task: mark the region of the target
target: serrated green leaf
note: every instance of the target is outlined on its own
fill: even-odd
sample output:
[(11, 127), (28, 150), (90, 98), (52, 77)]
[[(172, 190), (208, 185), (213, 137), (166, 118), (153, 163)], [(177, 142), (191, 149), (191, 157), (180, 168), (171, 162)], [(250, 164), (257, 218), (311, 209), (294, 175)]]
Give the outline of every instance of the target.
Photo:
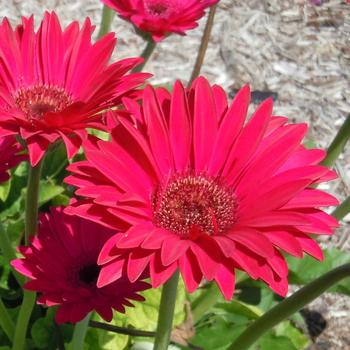
[[(89, 328), (86, 338), (85, 342), (89, 350), (99, 349), (104, 350), (113, 350), (118, 349), (122, 350), (125, 349), (129, 342), (129, 336), (106, 331), (99, 329)], [(112, 320), (109, 324), (121, 327), (126, 327), (127, 321), (123, 315), (115, 312)], [(93, 317), (94, 321), (105, 322), (98, 314), (94, 313)]]
[[(158, 311), (160, 302), (161, 292), (161, 287), (156, 289), (150, 289), (142, 293), (141, 294), (147, 299), (143, 302), (132, 302), (136, 306), (133, 308), (128, 308), (125, 315), (128, 321), (128, 324), (138, 329), (152, 331), (156, 329), (158, 317)], [(174, 318), (174, 326), (181, 324), (185, 319), (185, 313), (184, 306), (186, 298), (186, 295), (183, 283), (181, 280), (178, 287), (177, 295)]]

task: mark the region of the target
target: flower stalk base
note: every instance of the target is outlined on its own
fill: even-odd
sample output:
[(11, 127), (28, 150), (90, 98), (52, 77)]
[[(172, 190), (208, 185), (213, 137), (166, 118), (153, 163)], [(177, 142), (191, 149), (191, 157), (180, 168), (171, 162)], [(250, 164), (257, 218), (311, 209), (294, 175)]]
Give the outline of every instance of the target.
[(167, 350), (169, 345), (172, 328), (174, 312), (176, 300), (177, 289), (179, 278), (179, 270), (173, 274), (173, 275), (165, 284), (163, 287), (160, 305), (159, 313), (158, 322), (155, 341), (153, 350)]

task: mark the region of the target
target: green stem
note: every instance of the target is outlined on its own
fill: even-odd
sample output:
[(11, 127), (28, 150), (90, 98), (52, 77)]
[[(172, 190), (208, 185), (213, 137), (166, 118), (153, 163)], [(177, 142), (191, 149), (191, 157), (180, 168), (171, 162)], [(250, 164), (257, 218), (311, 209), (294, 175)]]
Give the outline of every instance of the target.
[[(16, 255), (7, 234), (6, 233), (2, 223), (0, 221), (0, 247), (5, 261), (10, 267), (10, 262), (14, 259), (16, 259)], [(24, 276), (20, 274), (16, 271), (13, 268), (12, 272), (16, 279), (19, 284), (19, 285), (23, 285), (25, 281), (25, 280)]]
[(289, 297), (284, 300), (267, 312), (248, 327), (231, 345), (227, 350), (247, 350), (265, 333), (287, 318), (291, 316), (302, 308), (325, 292), (328, 289), (343, 279), (350, 276), (350, 264), (345, 264), (327, 273), (308, 284)]
[(15, 334), (13, 340), (13, 345), (12, 350), (23, 350), (25, 347), (25, 342), (27, 331), (28, 326), (30, 318), (35, 302), (36, 298), (36, 294), (25, 290), (23, 294), (23, 299), (22, 303), (17, 320), (15, 331)]
[(167, 350), (169, 345), (172, 328), (176, 299), (177, 288), (179, 279), (179, 271), (176, 271), (171, 278), (167, 281), (163, 287), (159, 311), (158, 322), (155, 340), (154, 346), (153, 350)]
[(104, 330), (116, 333), (130, 336), (141, 337), (155, 337), (156, 332), (152, 332), (130, 328), (121, 327), (92, 320), (88, 322), (90, 327)]
[(350, 137), (350, 114), (349, 114), (329, 147), (327, 151), (327, 155), (325, 159), (323, 160), (322, 164), (326, 166), (331, 167), (337, 159), (344, 149), (346, 144)]
[(38, 216), (38, 210), (39, 190), (40, 178), (43, 164), (43, 160), (39, 164), (34, 167), (29, 167), (28, 181), (25, 207), (26, 205), (25, 230), (25, 244), (28, 245), (30, 236), (35, 235), (37, 230)]
[(91, 313), (90, 313), (81, 321), (76, 324), (74, 330), (72, 341), (72, 349), (77, 350), (83, 350), (84, 348), (84, 342), (85, 338), (88, 328), (89, 322), (91, 317)]
[(0, 297), (0, 326), (8, 337), (10, 341), (12, 341), (15, 330), (15, 327), (13, 322), (8, 313), (7, 309), (3, 303), (2, 299)]
[(344, 218), (349, 212), (350, 214), (350, 196), (349, 196), (332, 212), (332, 216), (338, 220), (340, 220)]
[(212, 30), (214, 22), (215, 13), (216, 11), (217, 5), (213, 5), (210, 9), (206, 25), (203, 34), (199, 50), (197, 56), (195, 64), (188, 85), (189, 87), (195, 79), (199, 76), (204, 60), (206, 53)]
[(147, 43), (140, 57), (143, 57), (144, 59), (143, 63), (142, 63), (134, 68), (132, 71), (133, 73), (140, 72), (141, 72), (152, 54), (156, 46), (156, 42), (151, 38), (150, 37), (147, 41)]
[[(25, 221), (25, 244), (28, 245), (30, 236), (36, 234), (38, 218), (38, 210), (39, 188), (41, 172), (43, 164), (43, 159), (39, 164), (34, 167), (29, 167), (28, 182), (26, 194)], [(16, 325), (13, 346), (12, 350), (22, 350), (24, 349), (27, 330), (31, 314), (35, 304), (36, 294), (25, 290), (23, 295), (23, 299)]]
[(115, 13), (112, 9), (105, 5), (104, 5), (102, 13), (102, 17), (101, 21), (100, 28), (97, 38), (99, 39), (103, 37), (106, 34), (110, 32), (111, 26)]

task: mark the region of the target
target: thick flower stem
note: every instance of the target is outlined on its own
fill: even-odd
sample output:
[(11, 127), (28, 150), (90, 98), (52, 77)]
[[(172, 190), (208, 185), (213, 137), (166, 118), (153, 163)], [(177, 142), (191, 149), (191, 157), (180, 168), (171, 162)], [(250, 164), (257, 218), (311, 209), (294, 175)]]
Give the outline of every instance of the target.
[(140, 72), (141, 72), (149, 59), (153, 52), (156, 47), (156, 42), (151, 38), (150, 37), (147, 41), (147, 43), (141, 55), (141, 56), (144, 60), (143, 63), (135, 67), (132, 71), (133, 73)]
[(350, 214), (350, 196), (349, 196), (332, 212), (332, 216), (338, 220), (340, 220), (344, 218), (349, 212)]
[[(38, 215), (39, 186), (43, 160), (38, 165), (29, 168), (28, 182), (26, 196), (25, 211), (26, 209), (25, 218), (25, 244), (28, 245), (30, 236), (36, 234), (37, 229)], [(34, 292), (24, 291), (22, 304), (19, 313), (16, 325), (13, 346), (12, 350), (23, 350), (24, 348), (28, 325), (32, 311), (34, 307), (36, 296)]]
[(200, 46), (192, 73), (188, 84), (190, 86), (195, 79), (199, 76), (201, 69), (206, 53), (211, 34), (212, 29), (213, 27), (215, 14), (217, 6), (218, 5), (213, 5), (210, 9), (206, 25), (203, 34)]
[(327, 151), (327, 155), (325, 159), (323, 160), (322, 164), (326, 166), (331, 167), (343, 151), (346, 144), (350, 137), (350, 114), (349, 114), (329, 147)]
[(90, 313), (81, 321), (76, 324), (74, 330), (72, 341), (72, 349), (77, 350), (83, 350), (84, 348), (84, 342), (86, 334), (88, 329), (89, 323), (91, 317), (91, 313)]
[(281, 322), (289, 317), (322, 294), (328, 289), (343, 279), (350, 276), (350, 264), (345, 264), (325, 274), (302, 288), (267, 312), (248, 327), (231, 345), (227, 350), (248, 350), (261, 336)]
[(159, 312), (157, 329), (156, 334), (154, 346), (153, 350), (167, 350), (169, 345), (172, 328), (176, 299), (177, 289), (179, 278), (179, 271), (176, 271), (170, 279), (164, 284), (162, 292), (160, 305)]
[[(10, 262), (14, 259), (16, 258), (16, 254), (6, 233), (2, 223), (0, 221), (0, 251), (1, 251), (6, 263), (10, 266)], [(12, 272), (16, 279), (19, 284), (19, 285), (23, 285), (25, 280), (23, 275), (19, 274), (16, 270), (12, 270)]]
[(111, 26), (115, 13), (112, 9), (105, 5), (104, 5), (102, 13), (102, 17), (101, 21), (100, 28), (98, 35), (98, 39), (102, 38), (104, 35), (110, 32)]
[(25, 221), (25, 244), (28, 245), (30, 236), (35, 235), (37, 230), (38, 216), (38, 210), (39, 190), (40, 178), (43, 164), (43, 160), (38, 165), (29, 168), (28, 183), (27, 188), (25, 208), (26, 212)]
[(3, 303), (1, 297), (0, 300), (0, 326), (8, 337), (10, 341), (12, 341), (15, 330), (15, 327), (13, 322), (9, 315), (7, 310), (4, 304)]

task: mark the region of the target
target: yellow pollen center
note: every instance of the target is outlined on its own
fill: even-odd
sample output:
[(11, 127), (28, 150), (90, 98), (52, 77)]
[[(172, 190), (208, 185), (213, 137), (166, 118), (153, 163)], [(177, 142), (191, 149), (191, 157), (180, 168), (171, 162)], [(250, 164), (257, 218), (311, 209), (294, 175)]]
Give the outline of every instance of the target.
[(59, 112), (63, 110), (69, 106), (72, 102), (71, 96), (62, 88), (55, 86), (40, 85), (36, 85), (26, 88), (22, 88), (17, 91), (15, 97), (15, 102), (18, 108), (26, 115), (28, 119), (41, 119), (45, 113), (50, 112)]
[(175, 233), (187, 238), (192, 236), (193, 232), (201, 232), (210, 235), (226, 233), (236, 222), (237, 202), (234, 194), (230, 190), (215, 179), (208, 178), (201, 175), (188, 175), (175, 178), (170, 181), (164, 186), (160, 186), (154, 195), (153, 199), (154, 221), (157, 226), (165, 228)]

